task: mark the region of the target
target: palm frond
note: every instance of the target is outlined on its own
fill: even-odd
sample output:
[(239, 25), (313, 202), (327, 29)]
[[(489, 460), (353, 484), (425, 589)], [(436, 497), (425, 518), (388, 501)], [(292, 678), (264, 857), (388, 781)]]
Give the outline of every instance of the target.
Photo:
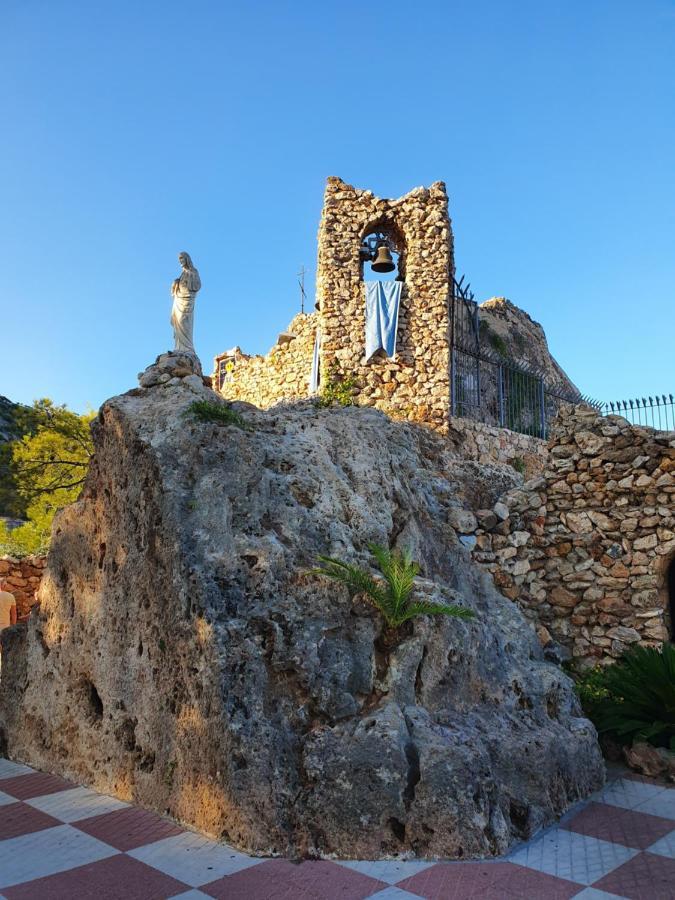
[(402, 621), (421, 615), (444, 615), (465, 620), (473, 619), (475, 615), (473, 611), (469, 609), (455, 605), (450, 605), (434, 603), (423, 601), (408, 603)]
[[(659, 746), (668, 746), (675, 736), (675, 647), (665, 643), (661, 649), (637, 646), (627, 651), (616, 664), (609, 666), (593, 676), (596, 685), (600, 690), (591, 703), (585, 705), (585, 709), (600, 732), (613, 734), (629, 742), (636, 739), (644, 740)], [(583, 688), (579, 695), (584, 699)]]
[(381, 613), (388, 628), (395, 629), (407, 621), (419, 615), (445, 615), (465, 619), (473, 618), (474, 614), (471, 610), (452, 605), (411, 600), (415, 585), (415, 580), (421, 569), (413, 559), (409, 550), (393, 551), (375, 544), (370, 544), (369, 548), (382, 575), (383, 582), (379, 581), (366, 570), (333, 557), (319, 556), (320, 565), (309, 573), (330, 578), (346, 585), (353, 594), (363, 594)]
[(344, 562), (338, 559), (326, 556), (319, 556), (318, 561), (323, 564), (309, 573), (330, 578), (346, 585), (352, 593), (365, 593), (376, 604), (384, 601), (384, 593), (372, 575), (359, 567)]

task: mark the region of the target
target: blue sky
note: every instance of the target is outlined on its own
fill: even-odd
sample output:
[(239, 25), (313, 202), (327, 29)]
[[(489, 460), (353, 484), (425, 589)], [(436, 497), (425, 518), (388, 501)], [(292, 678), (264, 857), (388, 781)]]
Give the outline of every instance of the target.
[(3, 90), (0, 206), (2, 370), (0, 393), (24, 403), (45, 395), (81, 411), (135, 385), (136, 374), (171, 345), (169, 285), (178, 272), (176, 253), (188, 249), (202, 275), (195, 327), (195, 342), (207, 372), (215, 353), (239, 343), (248, 352), (266, 352), (299, 308), (296, 272), (304, 263), (312, 296), (318, 226), (325, 178), (331, 174), (390, 198), (440, 178), (448, 184), (458, 272), (467, 274), (479, 299), (505, 294), (544, 325), (553, 353), (583, 391), (604, 399), (675, 390), (675, 0), (472, 0), (468, 2), (201, 2), (1, 0), (0, 54)]

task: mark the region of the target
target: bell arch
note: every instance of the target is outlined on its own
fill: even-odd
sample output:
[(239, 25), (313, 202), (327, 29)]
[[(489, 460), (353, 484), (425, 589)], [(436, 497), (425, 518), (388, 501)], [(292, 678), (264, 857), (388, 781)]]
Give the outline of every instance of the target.
[[(407, 244), (404, 232), (399, 226), (395, 218), (386, 219), (382, 218), (370, 223), (363, 229), (360, 241), (361, 249), (371, 238), (381, 235), (385, 239), (395, 265), (395, 271), (391, 273), (392, 279), (405, 282), (405, 272)], [(368, 269), (372, 269), (372, 263), (361, 256), (361, 280), (367, 280), (368, 276), (372, 276)]]
[[(395, 200), (377, 198), (371, 191), (359, 190), (337, 178), (328, 178), (318, 240), (317, 291), (321, 337), (321, 372), (328, 373), (335, 368), (342, 374), (355, 376), (359, 391), (358, 402), (441, 428), (447, 427), (450, 405), (449, 297), (454, 269), (451, 229), (445, 185), (439, 181), (427, 188), (418, 188)], [(378, 355), (365, 365), (365, 286), (369, 271), (360, 253), (363, 239), (378, 232), (385, 234), (398, 254), (398, 275), (403, 282), (396, 357)]]

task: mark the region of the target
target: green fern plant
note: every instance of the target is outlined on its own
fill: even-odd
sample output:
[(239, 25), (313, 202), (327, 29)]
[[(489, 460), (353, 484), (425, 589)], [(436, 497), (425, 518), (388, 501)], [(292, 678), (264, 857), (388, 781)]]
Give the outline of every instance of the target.
[(649, 647), (636, 646), (627, 651), (617, 663), (593, 673), (592, 695), (585, 698), (583, 688), (580, 693), (585, 710), (601, 734), (612, 734), (624, 743), (643, 741), (675, 750), (675, 645), (664, 644), (660, 649)]
[(312, 573), (346, 584), (353, 596), (357, 594), (364, 595), (370, 603), (380, 611), (388, 629), (397, 629), (408, 620), (421, 615), (444, 615), (464, 619), (473, 618), (474, 614), (471, 610), (456, 605), (442, 604), (413, 599), (414, 581), (420, 570), (419, 565), (413, 561), (409, 551), (392, 551), (374, 544), (368, 544), (381, 575), (381, 579), (377, 579), (366, 570), (333, 557), (319, 556), (320, 565)]

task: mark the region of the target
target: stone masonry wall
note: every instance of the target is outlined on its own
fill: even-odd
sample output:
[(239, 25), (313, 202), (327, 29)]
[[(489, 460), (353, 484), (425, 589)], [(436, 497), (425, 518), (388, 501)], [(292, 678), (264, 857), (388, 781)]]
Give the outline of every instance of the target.
[(20, 559), (5, 556), (0, 558), (0, 580), (4, 580), (6, 587), (15, 597), (17, 604), (17, 611), (20, 618), (27, 615), (35, 602), (35, 594), (39, 586), (46, 563), (46, 557), (31, 556)]
[(448, 435), (463, 457), (484, 464), (510, 465), (527, 478), (540, 474), (544, 468), (548, 455), (546, 441), (500, 427), (487, 425), (467, 418), (451, 417), (449, 421)]
[(675, 555), (675, 434), (632, 425), (619, 416), (602, 417), (588, 408), (579, 407), (559, 421), (549, 446), (548, 462), (542, 474), (503, 496), (491, 510), (478, 511), (475, 531), (471, 519), (465, 520), (463, 542), (472, 549), (475, 560), (485, 565), (493, 574), (497, 586), (539, 624), (544, 643), (551, 637), (566, 647), (582, 665), (620, 656), (631, 643), (657, 644), (670, 637), (666, 572)]
[[(266, 408), (283, 400), (296, 400), (308, 397), (311, 368), (318, 317), (316, 313), (298, 315), (293, 319), (284, 335), (293, 334), (295, 338), (279, 342), (265, 355), (248, 356), (235, 347), (234, 356), (223, 355), (216, 357), (213, 378), (213, 385), (225, 399), (249, 402), (259, 407)], [(219, 387), (219, 374), (220, 362), (225, 359), (232, 362), (231, 370), (223, 384)]]
[[(359, 388), (358, 402), (362, 405), (376, 406), (387, 411), (396, 406), (406, 417), (442, 428), (446, 427), (449, 410), (449, 293), (453, 269), (452, 238), (445, 185), (437, 181), (429, 189), (421, 187), (396, 200), (379, 199), (370, 191), (359, 190), (332, 176), (328, 180), (318, 238), (317, 294), (321, 319), (321, 371), (323, 379), (335, 365), (341, 373), (356, 376)], [(365, 357), (365, 304), (364, 267), (359, 254), (362, 239), (376, 231), (385, 232), (399, 254), (399, 275), (404, 283), (399, 320), (396, 358), (390, 360), (380, 351), (367, 361)], [(366, 280), (370, 266), (366, 263)]]

